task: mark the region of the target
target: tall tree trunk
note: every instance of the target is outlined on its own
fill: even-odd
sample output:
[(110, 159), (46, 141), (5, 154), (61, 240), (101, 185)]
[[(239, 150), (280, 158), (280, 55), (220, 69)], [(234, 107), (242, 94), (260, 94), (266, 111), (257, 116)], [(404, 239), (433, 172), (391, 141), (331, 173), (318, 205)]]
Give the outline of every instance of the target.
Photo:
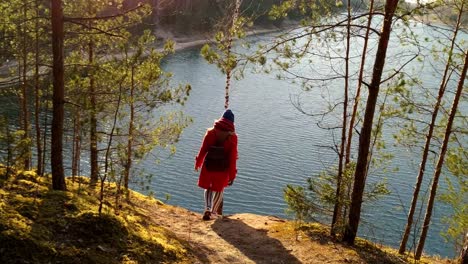
[(351, 4), (348, 0), (347, 7), (347, 14), (348, 18), (347, 25), (346, 48), (345, 63), (344, 90), (344, 94), (342, 124), (341, 142), (340, 146), (339, 155), (338, 174), (337, 175), (337, 184), (336, 188), (334, 210), (332, 220), (331, 231), (331, 236), (336, 236), (336, 225), (342, 222), (342, 197), (343, 199), (342, 190), (342, 181), (344, 168), (344, 161), (346, 140), (347, 120), (348, 97), (349, 81), (349, 58), (350, 48), (351, 26)]
[[(22, 96), (21, 94), (22, 102), (22, 115), (23, 119), (22, 122), (24, 133), (23, 140), (28, 140), (30, 135), (29, 126), (30, 128), (29, 121), (30, 117), (28, 107), (28, 91), (27, 68), (27, 59), (28, 55), (27, 46), (27, 33), (26, 29), (27, 27), (26, 23), (27, 19), (27, 11), (28, 5), (27, 1), (23, 1), (23, 18), (24, 20), (22, 26), (22, 34), (23, 38), (22, 43), (22, 65), (23, 63), (22, 72)], [(23, 166), (25, 170), (29, 170), (31, 161), (31, 148), (29, 144), (27, 144), (26, 154), (24, 158), (24, 162)]]
[(348, 139), (345, 153), (346, 153), (345, 161), (346, 169), (350, 163), (351, 148), (354, 126), (354, 124), (356, 119), (358, 106), (359, 106), (361, 89), (363, 81), (363, 76), (365, 67), (365, 63), (367, 51), (368, 42), (373, 14), (374, 0), (370, 1), (369, 13), (363, 47), (360, 67), (358, 80), (358, 84), (354, 103), (350, 121), (348, 135)]
[(133, 133), (134, 127), (133, 129), (134, 123), (134, 90), (135, 86), (134, 81), (134, 66), (132, 66), (131, 73), (131, 79), (130, 100), (130, 111), (129, 128), (128, 132), (127, 153), (127, 160), (125, 165), (124, 178), (124, 187), (127, 194), (128, 194), (128, 187), (130, 172), (132, 164), (132, 159), (133, 151), (132, 153), (133, 147)]
[[(374, 4), (374, 0), (370, 0), (369, 13), (363, 47), (362, 52), (361, 61), (358, 79), (358, 84), (350, 120), (346, 149), (345, 154), (345, 168), (348, 169), (350, 168), (351, 156), (351, 150), (355, 121), (357, 117), (357, 111), (360, 101), (361, 88), (362, 88), (366, 57), (367, 53), (367, 49), (372, 20), (373, 16)], [(346, 198), (350, 199), (352, 181), (348, 183), (347, 190)], [(346, 217), (347, 213), (348, 207), (344, 207), (343, 217)]]
[(36, 141), (37, 163), (37, 174), (41, 176), (43, 175), (42, 156), (41, 130), (39, 119), (40, 119), (40, 94), (41, 96), (39, 81), (39, 14), (40, 16), (39, 7), (39, 0), (36, 0), (35, 3), (36, 12), (35, 31), (35, 71), (34, 75), (35, 89), (35, 123)]
[(429, 198), (421, 234), (418, 245), (416, 250), (415, 259), (418, 260), (420, 259), (424, 246), (432, 215), (433, 207), (436, 195), (436, 193), (440, 176), (444, 162), (445, 155), (448, 147), (448, 144), (452, 130), (452, 125), (457, 111), (458, 105), (464, 86), (464, 82), (466, 77), (468, 66), (468, 49), (465, 52), (465, 57), (464, 66), (458, 84), (457, 89), (449, 115), (444, 135), (443, 143), (442, 144), (434, 174)]
[(64, 176), (63, 161), (63, 135), (64, 113), (64, 45), (63, 21), (62, 0), (51, 0), (52, 39), (53, 57), (53, 113), (52, 128), (51, 151), (52, 182), (54, 190), (66, 190), (66, 185)]
[(444, 95), (447, 84), (447, 80), (448, 72), (452, 63), (452, 56), (455, 44), (456, 39), (460, 26), (463, 9), (464, 2), (463, 2), (459, 13), (457, 23), (451, 41), (451, 45), (450, 49), (448, 53), (448, 58), (439, 88), (438, 96), (432, 114), (428, 132), (427, 132), (425, 144), (423, 151), (422, 158), (413, 194), (411, 205), (408, 215), (406, 225), (403, 236), (401, 241), (399, 250), (399, 254), (404, 254), (413, 223), (414, 214), (416, 210), (417, 203), (420, 190), (424, 176), (425, 169), (428, 156), (430, 149), (430, 145), (435, 127), (435, 123), (437, 118), (441, 102)]
[(387, 49), (392, 26), (392, 19), (396, 8), (398, 4), (398, 0), (386, 0), (385, 9), (384, 21), (380, 36), (377, 52), (374, 64), (372, 79), (370, 84), (363, 124), (360, 135), (358, 156), (354, 178), (354, 183), (348, 223), (344, 235), (343, 240), (350, 244), (353, 244), (357, 233), (360, 219), (361, 208), (366, 176), (369, 150), (372, 133), (373, 120), (378, 96), (382, 74), (385, 63)]
[(89, 93), (90, 99), (90, 160), (91, 174), (90, 176), (91, 180), (91, 184), (97, 183), (99, 171), (98, 164), (97, 133), (97, 128), (96, 105), (96, 92), (93, 73), (94, 49), (94, 45), (92, 39), (88, 46), (88, 52), (89, 58), (88, 56), (89, 67), (88, 71), (90, 79)]

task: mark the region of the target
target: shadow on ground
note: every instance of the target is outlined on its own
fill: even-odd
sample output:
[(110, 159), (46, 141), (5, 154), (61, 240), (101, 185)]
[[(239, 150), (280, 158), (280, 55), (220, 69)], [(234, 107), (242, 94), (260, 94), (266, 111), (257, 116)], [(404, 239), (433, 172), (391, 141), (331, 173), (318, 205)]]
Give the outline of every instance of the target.
[[(334, 244), (338, 244), (347, 249), (354, 252), (358, 255), (360, 260), (364, 263), (375, 264), (403, 264), (408, 262), (395, 255), (386, 252), (375, 245), (367, 242), (361, 239), (357, 238), (354, 246), (350, 246), (343, 242), (339, 242), (333, 238), (328, 234), (328, 230), (324, 230), (323, 228), (320, 228), (308, 226), (303, 226), (299, 229), (302, 231), (312, 240), (317, 242), (323, 245), (326, 245), (330, 243)], [(349, 257), (344, 256), (345, 258)]]
[(281, 263), (296, 264), (301, 263), (297, 258), (290, 253), (291, 251), (286, 248), (277, 240), (268, 236), (266, 229), (256, 229), (237, 219), (226, 219), (218, 219), (213, 223), (212, 228), (217, 234), (240, 251), (247, 257), (256, 263)]
[(408, 263), (402, 259), (397, 256), (387, 253), (376, 246), (366, 242), (357, 242), (357, 244), (353, 247), (361, 258), (366, 261), (366, 263), (392, 264), (399, 264)]

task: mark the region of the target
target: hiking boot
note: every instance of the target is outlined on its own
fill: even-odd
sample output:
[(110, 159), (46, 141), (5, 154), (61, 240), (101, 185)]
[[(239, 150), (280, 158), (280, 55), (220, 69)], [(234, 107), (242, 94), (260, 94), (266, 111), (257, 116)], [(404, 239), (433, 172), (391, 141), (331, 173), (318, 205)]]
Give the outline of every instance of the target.
[(210, 219), (211, 214), (210, 211), (205, 211), (203, 217), (201, 218), (205, 221), (211, 220)]

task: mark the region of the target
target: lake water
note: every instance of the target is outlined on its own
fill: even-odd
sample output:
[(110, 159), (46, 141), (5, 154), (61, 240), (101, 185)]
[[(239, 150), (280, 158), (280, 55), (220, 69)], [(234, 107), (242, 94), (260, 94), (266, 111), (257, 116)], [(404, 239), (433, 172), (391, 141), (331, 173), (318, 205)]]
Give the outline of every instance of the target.
[[(287, 184), (304, 185), (306, 178), (316, 176), (323, 170), (337, 163), (337, 156), (330, 149), (319, 147), (333, 144), (332, 132), (321, 129), (317, 126), (318, 119), (300, 113), (293, 105), (290, 98), (301, 92), (299, 84), (276, 80), (275, 75), (247, 73), (243, 79), (232, 83), (230, 107), (235, 115), (235, 122), (239, 140), (238, 176), (233, 186), (225, 189), (225, 214), (246, 213), (291, 217), (285, 214), (286, 205), (283, 199), (283, 189)], [(199, 149), (204, 133), (223, 112), (225, 78), (215, 66), (207, 64), (199, 54), (198, 47), (178, 52), (167, 60), (164, 65), (167, 70), (173, 72), (175, 80), (184, 83), (190, 83), (193, 89), (189, 99), (182, 109), (186, 115), (193, 117), (193, 122), (183, 133), (174, 156), (157, 165), (151, 157), (140, 164), (146, 172), (154, 175), (151, 186), (157, 198), (164, 200), (165, 194), (170, 194), (169, 204), (181, 206), (201, 213), (203, 209), (203, 190), (197, 187), (198, 174), (193, 169), (195, 156)], [(406, 221), (406, 216), (411, 199), (420, 153), (412, 153), (407, 150), (390, 147), (387, 151), (395, 155), (389, 168), (400, 167), (398, 172), (371, 171), (367, 182), (374, 182), (383, 177), (387, 179), (388, 187), (392, 193), (374, 204), (363, 204), (362, 223), (359, 228), (359, 236), (364, 236), (376, 242), (398, 247)], [(437, 202), (425, 246), (426, 253), (452, 257), (455, 253), (452, 245), (444, 242), (439, 233), (445, 228), (440, 219), (450, 211), (446, 206)], [(309, 109), (318, 110), (325, 106), (322, 92), (311, 91), (305, 95)], [(422, 74), (422, 79), (437, 88), (439, 81), (432, 71)], [(391, 46), (389, 51), (390, 57), (397, 56), (402, 50), (395, 41)], [(428, 186), (432, 173), (428, 173), (423, 188), (423, 195)], [(384, 135), (389, 137), (393, 131), (384, 131)], [(443, 182), (438, 194), (445, 189)]]

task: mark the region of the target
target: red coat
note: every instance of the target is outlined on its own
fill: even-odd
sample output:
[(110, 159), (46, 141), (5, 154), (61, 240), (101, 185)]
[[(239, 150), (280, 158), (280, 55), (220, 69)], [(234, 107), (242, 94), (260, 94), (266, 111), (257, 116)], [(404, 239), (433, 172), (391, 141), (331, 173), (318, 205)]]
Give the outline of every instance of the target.
[[(199, 169), (201, 166), (201, 171), (198, 182), (198, 186), (204, 189), (210, 189), (218, 192), (222, 191), (228, 184), (228, 182), (234, 180), (237, 172), (236, 163), (238, 155), (237, 148), (238, 139), (236, 134), (234, 132), (234, 124), (226, 119), (222, 118), (216, 122), (213, 128), (208, 129), (204, 137), (203, 142), (198, 154), (195, 159), (195, 169)], [(204, 160), (210, 146), (216, 144), (217, 137), (215, 133), (224, 133), (221, 131), (229, 131), (231, 135), (225, 140), (224, 145), (225, 153), (228, 154), (229, 160), (229, 168), (225, 171), (208, 171), (204, 165)]]

